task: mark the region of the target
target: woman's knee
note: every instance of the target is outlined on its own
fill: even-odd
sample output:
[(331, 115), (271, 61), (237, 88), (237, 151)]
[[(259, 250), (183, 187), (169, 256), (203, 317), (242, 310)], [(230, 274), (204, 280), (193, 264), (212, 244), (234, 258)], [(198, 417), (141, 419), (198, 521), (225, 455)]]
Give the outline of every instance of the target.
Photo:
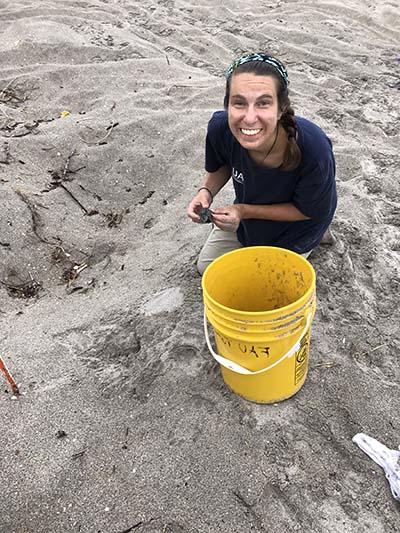
[(196, 264), (198, 272), (202, 275), (209, 264), (214, 260), (226, 253), (242, 247), (242, 244), (238, 241), (236, 233), (224, 231), (214, 226), (203, 247), (200, 253)]
[(207, 267), (210, 263), (210, 261), (206, 261), (201, 258), (201, 256), (199, 256), (199, 257), (196, 264), (197, 270), (200, 275), (203, 275), (204, 272)]

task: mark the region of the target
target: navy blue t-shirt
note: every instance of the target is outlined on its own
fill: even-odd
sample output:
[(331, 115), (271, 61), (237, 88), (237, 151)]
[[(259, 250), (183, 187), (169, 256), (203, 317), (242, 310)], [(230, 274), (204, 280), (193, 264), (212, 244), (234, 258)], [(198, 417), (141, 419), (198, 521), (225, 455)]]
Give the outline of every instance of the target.
[(318, 126), (303, 117), (296, 117), (298, 132), (297, 143), (303, 156), (300, 164), (294, 171), (284, 171), (277, 168), (270, 168), (259, 165), (252, 160), (247, 150), (235, 139), (230, 130), (226, 111), (219, 111), (214, 113), (208, 125), (205, 164), (206, 171), (215, 172), (222, 166), (226, 165), (230, 168), (236, 196), (235, 203), (254, 204), (271, 204), (291, 202), (310, 220), (286, 222), (256, 219), (248, 219), (242, 220), (237, 232), (238, 240), (245, 246), (265, 245), (282, 247), (300, 253), (308, 252), (318, 245), (331, 222), (336, 208), (337, 200), (335, 180), (335, 163), (330, 140)]

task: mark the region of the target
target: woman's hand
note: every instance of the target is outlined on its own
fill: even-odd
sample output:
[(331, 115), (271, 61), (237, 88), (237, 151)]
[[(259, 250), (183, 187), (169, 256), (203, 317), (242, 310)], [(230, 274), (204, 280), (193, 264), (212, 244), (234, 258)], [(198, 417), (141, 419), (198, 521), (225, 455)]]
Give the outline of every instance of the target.
[(225, 231), (236, 232), (242, 219), (242, 212), (240, 204), (234, 204), (226, 207), (216, 208), (212, 210), (213, 222), (220, 229)]
[(190, 203), (187, 209), (187, 214), (193, 222), (200, 223), (201, 221), (199, 214), (202, 208), (209, 208), (212, 202), (212, 198), (209, 192), (205, 189), (201, 189), (193, 198)]

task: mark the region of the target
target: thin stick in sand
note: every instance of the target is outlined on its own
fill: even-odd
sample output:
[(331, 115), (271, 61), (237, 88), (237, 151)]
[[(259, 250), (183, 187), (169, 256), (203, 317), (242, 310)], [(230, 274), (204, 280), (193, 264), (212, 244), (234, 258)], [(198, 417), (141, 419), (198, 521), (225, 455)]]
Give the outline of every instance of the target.
[(20, 392), (18, 386), (7, 368), (1, 356), (0, 357), (0, 369), (4, 374), (11, 387), (13, 392), (15, 395), (19, 395)]

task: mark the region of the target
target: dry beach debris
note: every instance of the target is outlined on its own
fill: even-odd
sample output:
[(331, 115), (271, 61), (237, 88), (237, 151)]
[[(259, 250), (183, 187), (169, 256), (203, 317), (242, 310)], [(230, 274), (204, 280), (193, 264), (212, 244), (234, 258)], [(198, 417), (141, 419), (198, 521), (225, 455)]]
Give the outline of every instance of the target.
[(5, 286), (9, 295), (13, 297), (20, 298), (31, 298), (37, 295), (39, 291), (42, 287), (42, 283), (36, 280), (30, 274), (30, 280), (18, 284), (14, 283), (10, 283), (6, 281), (0, 279), (0, 283)]
[(66, 187), (65, 182), (72, 180), (67, 175), (75, 173), (85, 167), (81, 167), (73, 171), (69, 168), (71, 160), (77, 153), (75, 148), (68, 156), (64, 165), (63, 169), (59, 170), (53, 170), (49, 171), (52, 177), (52, 180), (50, 184), (50, 190), (60, 187), (65, 191), (84, 212), (88, 217), (99, 213), (98, 211), (93, 209), (88, 210), (76, 197), (71, 191), (70, 189)]

